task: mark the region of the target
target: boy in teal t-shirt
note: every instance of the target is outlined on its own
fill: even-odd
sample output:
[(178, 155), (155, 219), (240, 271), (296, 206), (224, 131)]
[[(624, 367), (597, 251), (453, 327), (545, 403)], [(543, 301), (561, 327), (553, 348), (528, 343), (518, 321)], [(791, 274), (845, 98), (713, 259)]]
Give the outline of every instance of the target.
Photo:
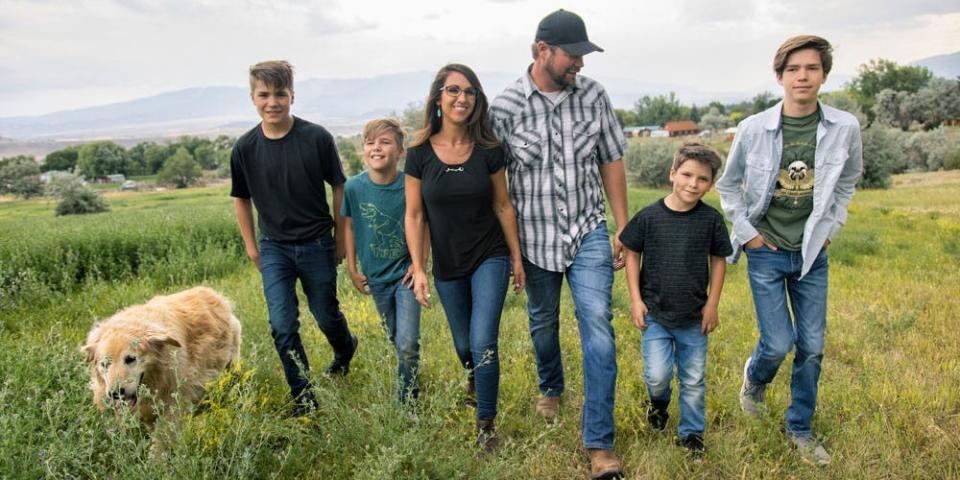
[[(395, 345), (398, 362), (399, 394), (401, 401), (417, 398), (419, 392), (417, 378), (419, 363), (420, 307), (412, 290), (411, 262), (406, 243), (403, 226), (405, 206), (403, 173), (398, 170), (398, 161), (403, 152), (403, 133), (399, 123), (391, 119), (381, 119), (368, 122), (363, 131), (363, 157), (367, 170), (349, 179), (346, 183), (341, 213), (345, 220), (346, 252), (350, 277), (357, 290), (372, 296), (390, 340)], [(357, 257), (359, 257), (362, 273), (357, 268)]]

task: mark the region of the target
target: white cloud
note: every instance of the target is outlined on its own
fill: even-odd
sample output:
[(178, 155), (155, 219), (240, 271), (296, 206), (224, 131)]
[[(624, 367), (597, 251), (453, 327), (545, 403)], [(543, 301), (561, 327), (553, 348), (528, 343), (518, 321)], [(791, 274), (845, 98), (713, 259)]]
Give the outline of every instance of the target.
[[(2, 0), (4, 13), (0, 18), (0, 116), (25, 110), (37, 113), (96, 104), (177, 88), (207, 85), (244, 85), (247, 66), (263, 59), (284, 57), (295, 64), (300, 79), (315, 77), (345, 78), (414, 71), (433, 71), (449, 61), (464, 62), (478, 71), (519, 72), (530, 62), (528, 48), (539, 20), (557, 7), (529, 1), (489, 0), (485, 2), (441, 4), (425, 0), (396, 1), (190, 0)], [(776, 47), (786, 36), (815, 32), (831, 40), (836, 48), (835, 73), (855, 73), (856, 66), (874, 57), (889, 58), (902, 63), (937, 54), (960, 51), (960, 6), (955, 1), (885, 0), (869, 3), (851, 0), (796, 2), (781, 0), (687, 0), (672, 2), (569, 0), (562, 6), (583, 16), (591, 39), (607, 51), (587, 56), (584, 74), (599, 79), (619, 77), (671, 85), (691, 85), (706, 91), (752, 91), (762, 86), (775, 89), (769, 65)]]

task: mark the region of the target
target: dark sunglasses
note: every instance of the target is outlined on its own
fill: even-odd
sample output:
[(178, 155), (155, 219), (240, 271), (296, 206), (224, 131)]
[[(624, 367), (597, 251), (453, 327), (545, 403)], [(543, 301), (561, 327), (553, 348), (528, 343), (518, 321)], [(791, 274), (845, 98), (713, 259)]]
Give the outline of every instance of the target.
[(469, 87), (464, 89), (457, 85), (449, 85), (441, 88), (440, 91), (446, 93), (452, 97), (459, 97), (461, 93), (465, 93), (466, 96), (475, 98), (480, 90), (474, 87)]

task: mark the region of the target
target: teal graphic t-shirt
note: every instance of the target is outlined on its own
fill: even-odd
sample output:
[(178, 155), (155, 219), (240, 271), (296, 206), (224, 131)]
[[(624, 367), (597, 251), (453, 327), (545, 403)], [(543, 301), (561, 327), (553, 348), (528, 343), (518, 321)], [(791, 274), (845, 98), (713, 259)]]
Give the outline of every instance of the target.
[(367, 172), (363, 172), (348, 179), (344, 188), (344, 197), (341, 209), (341, 215), (351, 218), (356, 250), (362, 272), (371, 283), (386, 283), (398, 280), (406, 273), (411, 261), (405, 240), (403, 222), (405, 209), (404, 190), (404, 174), (399, 172), (397, 178), (389, 184), (381, 185), (370, 180)]
[(800, 251), (802, 247), (803, 233), (806, 221), (813, 209), (813, 194), (815, 171), (816, 135), (821, 116), (819, 109), (810, 115), (799, 118), (782, 116), (783, 151), (777, 183), (768, 210), (756, 227), (766, 240), (783, 250)]

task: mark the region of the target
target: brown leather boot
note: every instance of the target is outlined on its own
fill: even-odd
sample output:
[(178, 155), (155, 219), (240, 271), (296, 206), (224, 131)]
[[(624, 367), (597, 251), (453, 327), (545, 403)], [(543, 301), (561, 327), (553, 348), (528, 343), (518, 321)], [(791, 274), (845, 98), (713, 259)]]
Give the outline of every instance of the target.
[(559, 414), (560, 402), (560, 396), (542, 396), (537, 400), (535, 409), (536, 413), (542, 417), (548, 422), (552, 423), (556, 420)]
[(476, 443), (479, 448), (486, 453), (492, 453), (498, 448), (499, 442), (495, 433), (494, 421), (492, 420), (477, 420), (477, 431), (478, 433)]
[(618, 458), (612, 450), (604, 449), (587, 449), (588, 456), (591, 464), (591, 479), (598, 480), (622, 479), (624, 475)]

